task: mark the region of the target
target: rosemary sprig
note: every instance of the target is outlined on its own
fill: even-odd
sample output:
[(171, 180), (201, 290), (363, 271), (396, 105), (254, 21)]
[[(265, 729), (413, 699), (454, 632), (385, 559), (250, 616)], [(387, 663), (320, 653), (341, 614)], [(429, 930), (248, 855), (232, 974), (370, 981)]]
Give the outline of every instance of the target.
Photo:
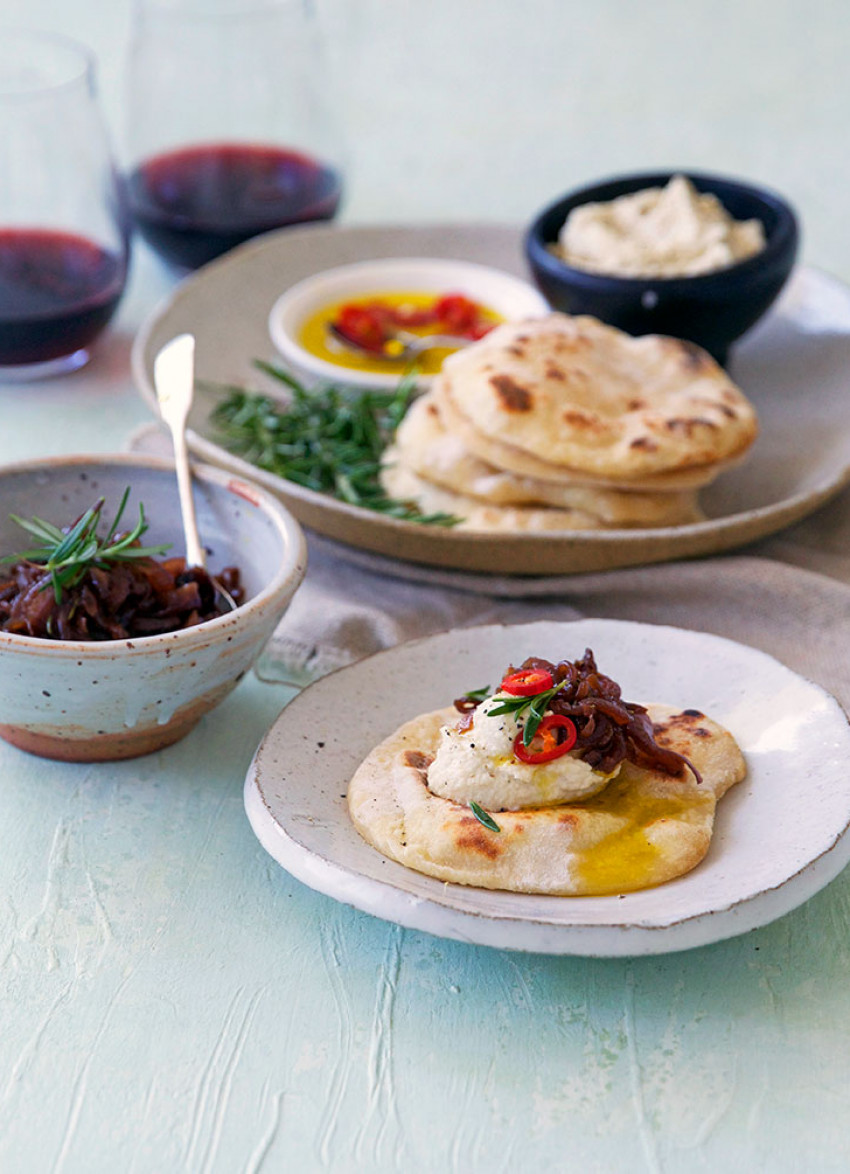
[(495, 821), (491, 815), (480, 806), (475, 800), (469, 802), (470, 810), (477, 820), (486, 828), (497, 833), (501, 831), (500, 825)]
[(33, 548), (0, 559), (0, 563), (12, 563), (24, 560), (43, 566), (47, 574), (43, 589), (52, 583), (56, 604), (61, 603), (63, 590), (73, 588), (93, 565), (102, 568), (118, 562), (161, 556), (169, 549), (168, 544), (148, 547), (135, 545), (148, 528), (143, 506), (139, 505), (139, 519), (133, 529), (116, 538), (117, 530), (131, 490), (127, 486), (105, 539), (98, 538), (97, 532), (106, 499), (100, 498), (66, 531), (38, 517), (27, 520), (11, 513), (10, 518), (41, 544)]
[(510, 713), (519, 718), (524, 715), (525, 719), (523, 730), (523, 746), (530, 746), (552, 698), (565, 686), (566, 680), (551, 688), (531, 696), (507, 696), (501, 699), (500, 704), (488, 710), (488, 716), (497, 716)]
[(460, 520), (447, 512), (423, 514), (415, 502), (393, 499), (384, 492), (379, 481), (381, 458), (409, 404), (413, 389), (413, 377), (405, 377), (391, 394), (374, 391), (351, 393), (332, 385), (309, 391), (287, 372), (271, 364), (257, 360), (255, 367), (287, 387), (290, 401), (285, 404), (263, 394), (228, 385), (204, 384), (225, 395), (213, 411), (211, 419), (225, 448), (258, 467), (310, 489), (331, 494), (344, 502), (408, 521), (450, 527)]

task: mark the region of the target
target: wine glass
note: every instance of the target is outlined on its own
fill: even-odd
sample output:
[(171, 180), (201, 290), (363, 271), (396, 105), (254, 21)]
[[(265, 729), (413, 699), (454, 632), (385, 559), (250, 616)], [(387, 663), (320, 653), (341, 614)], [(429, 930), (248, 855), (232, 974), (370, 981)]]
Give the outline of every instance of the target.
[(0, 35), (0, 379), (36, 378), (77, 368), (88, 360), (90, 346), (112, 317), (125, 286), (129, 246), (128, 219), (121, 184), (116, 174), (95, 94), (93, 59), (84, 47), (59, 36), (7, 28)]
[(304, 0), (137, 0), (127, 71), (127, 136), (130, 160), (129, 191), (132, 212), (141, 234), (156, 251), (179, 269), (194, 269), (259, 233), (297, 223), (330, 219), (336, 214), (341, 194), (340, 143), (326, 87), (317, 30)]

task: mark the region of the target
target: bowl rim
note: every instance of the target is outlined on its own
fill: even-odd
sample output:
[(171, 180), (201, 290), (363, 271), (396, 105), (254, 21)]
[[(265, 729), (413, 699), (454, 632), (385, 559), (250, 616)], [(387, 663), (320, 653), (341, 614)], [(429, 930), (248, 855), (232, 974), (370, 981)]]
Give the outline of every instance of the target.
[[(376, 258), (342, 264), (321, 270), (302, 279), (282, 292), (271, 306), (267, 320), (268, 333), (279, 355), (323, 380), (364, 388), (392, 389), (403, 375), (398, 372), (369, 372), (330, 363), (304, 348), (294, 335), (283, 327), (282, 318), (287, 311), (293, 312), (299, 301), (324, 281), (350, 276), (355, 278), (372, 270), (382, 270), (403, 272), (405, 268), (420, 264), (469, 273), (481, 278), (490, 276), (527, 294), (529, 302), (528, 315), (549, 313), (550, 308), (545, 298), (529, 279), (492, 266), (452, 258), (419, 256)], [(427, 386), (434, 377), (427, 375), (416, 375), (419, 386)]]
[[(612, 286), (625, 292), (646, 290), (647, 285), (662, 285), (667, 292), (686, 294), (696, 288), (722, 284), (732, 276), (747, 276), (759, 273), (789, 248), (795, 253), (799, 236), (799, 219), (792, 205), (773, 189), (735, 177), (684, 168), (617, 174), (571, 190), (549, 203), (537, 213), (525, 233), (524, 248), (529, 263), (546, 271), (548, 275), (601, 291)], [(621, 276), (582, 269), (566, 262), (548, 248), (558, 237), (543, 236), (543, 224), (563, 209), (564, 215), (557, 231), (562, 227), (569, 210), (582, 204), (618, 198), (616, 192), (602, 196), (607, 189), (628, 185), (621, 195), (630, 194), (645, 187), (662, 186), (679, 174), (690, 180), (701, 190), (717, 193), (716, 187), (734, 190), (751, 198), (763, 208), (768, 208), (777, 215), (777, 223), (760, 252), (726, 267), (700, 274), (668, 277), (662, 276)]]
[[(293, 595), (305, 574), (307, 558), (306, 541), (301, 527), (283, 503), (267, 490), (251, 481), (208, 464), (192, 462), (193, 476), (231, 492), (257, 507), (273, 522), (284, 541), (284, 556), (271, 579), (259, 592), (233, 611), (189, 627), (170, 632), (108, 640), (54, 640), (0, 631), (0, 651), (25, 650), (79, 657), (82, 653), (90, 659), (112, 660), (119, 647), (126, 654), (170, 646), (177, 640), (188, 648), (199, 642), (206, 643), (209, 633), (219, 630), (223, 636), (232, 626), (259, 618), (280, 596)], [(118, 466), (149, 469), (174, 474), (174, 465), (169, 459), (132, 453), (104, 453), (63, 455), (29, 459), (0, 466), (0, 487), (7, 475), (64, 468)]]

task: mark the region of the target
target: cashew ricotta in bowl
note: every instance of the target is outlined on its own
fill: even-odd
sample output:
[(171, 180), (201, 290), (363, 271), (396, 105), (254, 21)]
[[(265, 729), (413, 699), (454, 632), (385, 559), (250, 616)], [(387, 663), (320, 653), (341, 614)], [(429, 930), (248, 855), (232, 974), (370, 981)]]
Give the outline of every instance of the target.
[(651, 187), (610, 200), (582, 204), (570, 210), (553, 251), (571, 266), (592, 272), (627, 277), (684, 277), (720, 270), (757, 254), (765, 248), (765, 232), (761, 221), (755, 218), (739, 221), (733, 218), (713, 192), (700, 193), (686, 176), (675, 175), (665, 187)]

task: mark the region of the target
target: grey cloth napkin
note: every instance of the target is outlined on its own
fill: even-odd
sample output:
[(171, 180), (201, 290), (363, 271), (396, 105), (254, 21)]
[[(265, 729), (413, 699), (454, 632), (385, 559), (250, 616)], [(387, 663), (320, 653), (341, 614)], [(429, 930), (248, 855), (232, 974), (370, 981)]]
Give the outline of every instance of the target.
[[(561, 578), (553, 595), (513, 598), (430, 583), (425, 569), (419, 583), (350, 564), (331, 543), (311, 536), (309, 572), (257, 668), (262, 678), (302, 683), (394, 644), (453, 627), (589, 617), (617, 618), (689, 628), (721, 635), (764, 650), (833, 692), (846, 707), (850, 707), (850, 667), (846, 651), (850, 644), (850, 588), (826, 576), (761, 557), (725, 557)], [(584, 649), (541, 650), (541, 655), (573, 655)]]
[[(404, 564), (352, 550), (308, 532), (309, 572), (256, 668), (259, 676), (269, 682), (285, 681), (299, 685), (397, 643), (454, 627), (598, 616), (672, 625), (714, 633), (762, 649), (830, 690), (850, 709), (850, 535), (850, 490), (845, 490), (814, 514), (785, 531), (750, 548), (745, 554), (591, 574), (527, 579), (469, 574)], [(152, 424), (130, 439), (129, 448), (169, 455), (169, 440)], [(554, 650), (563, 655), (584, 650)]]

